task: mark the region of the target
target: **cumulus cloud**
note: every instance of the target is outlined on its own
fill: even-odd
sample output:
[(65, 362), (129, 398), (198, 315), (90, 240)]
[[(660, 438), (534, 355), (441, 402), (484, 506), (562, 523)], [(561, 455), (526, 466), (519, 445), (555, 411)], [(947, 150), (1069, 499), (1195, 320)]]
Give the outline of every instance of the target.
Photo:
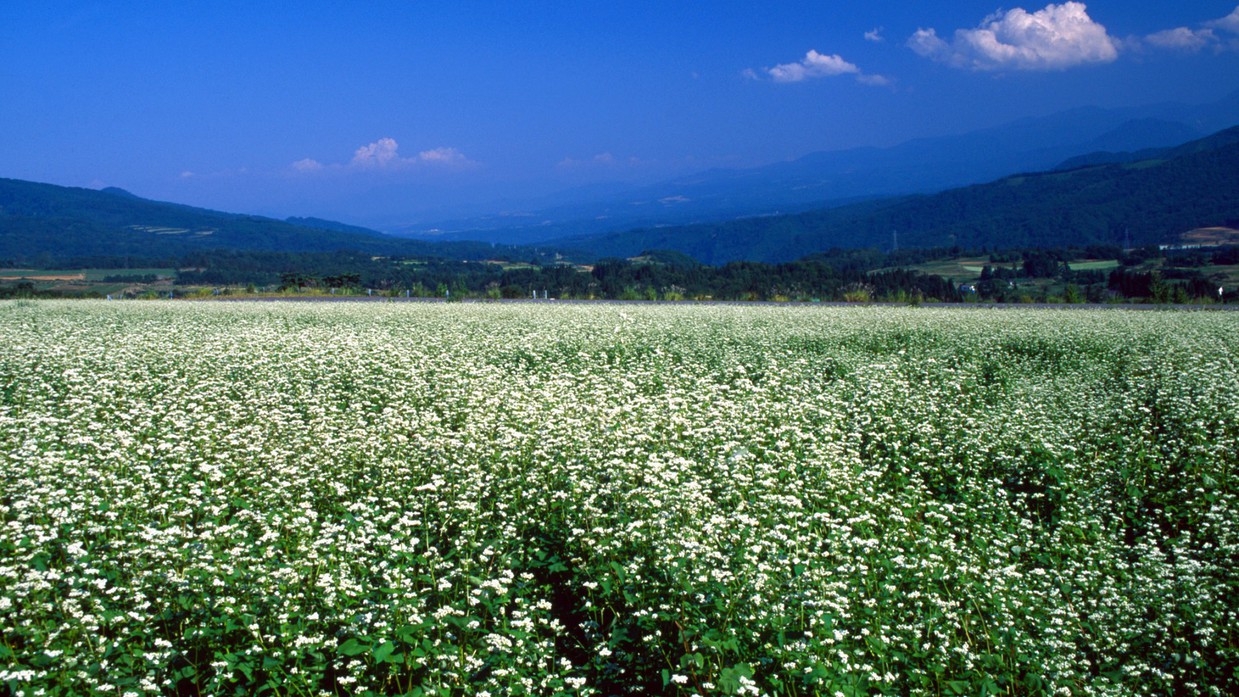
[(1239, 5), (1235, 10), (1225, 17), (1215, 20), (1206, 23), (1205, 27), (1220, 29), (1229, 33), (1239, 35)]
[(1239, 6), (1234, 11), (1225, 17), (1205, 22), (1198, 28), (1179, 27), (1154, 33), (1133, 41), (1137, 45), (1143, 45), (1161, 49), (1179, 50), (1196, 52), (1208, 48), (1219, 51), (1228, 50), (1239, 50)]
[(932, 28), (919, 28), (907, 41), (907, 46), (920, 55), (944, 62), (950, 62), (953, 57), (951, 46), (937, 36), (936, 30)]
[(356, 149), (352, 158), (345, 164), (326, 165), (314, 159), (307, 158), (291, 163), (290, 168), (297, 173), (313, 173), (326, 170), (337, 171), (394, 171), (423, 167), (433, 167), (463, 169), (477, 165), (457, 149), (449, 147), (441, 147), (423, 151), (412, 157), (402, 156), (399, 151), (399, 145), (394, 138), (385, 137)]
[(382, 168), (407, 164), (408, 160), (400, 157), (398, 151), (398, 144), (393, 138), (382, 138), (377, 141), (358, 148), (355, 153), (350, 163), (351, 166), (363, 168)]
[(823, 55), (814, 50), (809, 50), (801, 61), (777, 65), (772, 68), (767, 69), (767, 73), (775, 82), (798, 82), (810, 78), (836, 76), (846, 74), (857, 74), (861, 70), (855, 65), (845, 60), (839, 55)]
[(856, 65), (844, 59), (838, 54), (828, 55), (820, 53), (815, 50), (809, 50), (801, 60), (791, 63), (780, 64), (770, 68), (766, 68), (760, 73), (751, 69), (746, 69), (742, 73), (746, 78), (757, 80), (766, 78), (779, 83), (795, 83), (811, 79), (849, 75), (854, 75), (859, 82), (870, 85), (882, 85), (889, 84), (889, 80), (883, 76), (867, 74)]
[(872, 42), (882, 42), (884, 39), (881, 34), (883, 30), (883, 27), (877, 27), (870, 31), (864, 33), (865, 40)]
[(1197, 51), (1217, 41), (1217, 37), (1211, 29), (1193, 30), (1186, 27), (1178, 27), (1178, 28), (1162, 31), (1146, 36), (1144, 41), (1153, 46), (1159, 48)]
[(292, 163), (291, 168), (299, 172), (312, 172), (321, 170), (324, 166), (316, 160), (310, 158), (306, 158)]
[(976, 29), (957, 29), (950, 41), (940, 38), (934, 29), (919, 29), (906, 44), (919, 55), (957, 67), (979, 70), (1061, 70), (1084, 64), (1111, 62), (1117, 58), (1118, 46), (1104, 27), (1088, 16), (1086, 5), (1078, 2), (1067, 2), (1059, 5), (1051, 4), (1040, 10), (1031, 13), (1019, 8), (990, 15)]

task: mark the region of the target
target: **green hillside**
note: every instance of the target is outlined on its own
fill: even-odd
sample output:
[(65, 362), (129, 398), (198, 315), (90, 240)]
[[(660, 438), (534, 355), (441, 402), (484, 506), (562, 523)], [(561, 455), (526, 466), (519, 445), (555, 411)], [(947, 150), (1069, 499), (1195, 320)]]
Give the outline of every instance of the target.
[(1098, 164), (1071, 169), (1021, 175), (932, 195), (888, 199), (799, 214), (745, 219), (717, 224), (643, 229), (601, 236), (559, 240), (559, 245), (603, 256), (629, 256), (644, 248), (674, 249), (713, 264), (735, 260), (786, 261), (834, 247), (891, 247), (896, 232), (900, 246), (989, 248), (1050, 247), (1124, 243), (1139, 245), (1172, 242), (1192, 228), (1220, 225), (1234, 226), (1239, 219), (1239, 126), (1177, 148), (1143, 153), (1146, 159)]
[(226, 213), (143, 199), (119, 189), (91, 190), (0, 178), (0, 262), (49, 264), (75, 258), (135, 256), (150, 259), (167, 259), (212, 249), (293, 252), (326, 252), (350, 250), (375, 254), (440, 256), (451, 258), (486, 258), (494, 253), (490, 243), (436, 243), (399, 239), (371, 231), (308, 218), (299, 224), (257, 216)]

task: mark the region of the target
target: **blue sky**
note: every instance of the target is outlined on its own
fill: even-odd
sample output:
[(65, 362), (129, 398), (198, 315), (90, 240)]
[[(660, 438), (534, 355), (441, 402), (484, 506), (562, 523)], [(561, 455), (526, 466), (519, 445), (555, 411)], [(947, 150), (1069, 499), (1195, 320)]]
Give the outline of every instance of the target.
[(820, 2), (415, 2), (83, 2), (6, 0), (0, 4), (0, 175), (75, 186), (118, 186), (151, 198), (268, 215), (318, 215), (367, 224), (393, 224), (437, 207), (528, 196), (592, 183), (650, 181), (714, 167), (754, 166), (826, 150), (961, 132), (1079, 106), (1132, 106), (1168, 101), (1204, 104), (1239, 88), (1239, 7), (1234, 0), (1117, 0), (997, 6), (992, 0)]

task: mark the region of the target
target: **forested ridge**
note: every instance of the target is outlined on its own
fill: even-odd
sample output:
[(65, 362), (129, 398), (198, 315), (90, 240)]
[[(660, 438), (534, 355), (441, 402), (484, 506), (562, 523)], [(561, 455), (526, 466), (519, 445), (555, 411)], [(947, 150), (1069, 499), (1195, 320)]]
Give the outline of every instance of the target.
[(178, 257), (204, 250), (223, 249), (280, 252), (329, 252), (346, 249), (373, 254), (426, 255), (463, 259), (482, 259), (495, 254), (495, 244), (464, 242), (436, 243), (398, 238), (362, 228), (307, 217), (285, 221), (259, 216), (226, 213), (176, 204), (146, 200), (119, 189), (92, 190), (0, 178), (0, 259), (22, 264), (50, 266), (83, 257), (134, 257), (157, 258)]
[(951, 190), (937, 194), (886, 199), (791, 215), (752, 218), (716, 224), (642, 229), (602, 236), (560, 240), (557, 245), (601, 255), (627, 256), (648, 248), (675, 249), (707, 263), (724, 263), (739, 259), (775, 262), (787, 261), (833, 247), (892, 247), (896, 242), (903, 246), (992, 248), (1053, 247), (1129, 243), (1137, 246), (1175, 242), (1180, 234), (1197, 227), (1220, 225), (1239, 227), (1239, 126), (1177, 148), (1145, 152), (1142, 159), (1012, 176), (990, 183)]

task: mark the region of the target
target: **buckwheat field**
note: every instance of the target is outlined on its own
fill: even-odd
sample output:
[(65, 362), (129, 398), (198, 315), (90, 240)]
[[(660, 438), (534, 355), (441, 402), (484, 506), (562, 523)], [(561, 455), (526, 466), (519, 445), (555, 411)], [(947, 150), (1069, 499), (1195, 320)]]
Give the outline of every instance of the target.
[(0, 695), (720, 695), (1227, 695), (1239, 693), (1239, 316), (1230, 313), (724, 306), (14, 302), (0, 308)]

